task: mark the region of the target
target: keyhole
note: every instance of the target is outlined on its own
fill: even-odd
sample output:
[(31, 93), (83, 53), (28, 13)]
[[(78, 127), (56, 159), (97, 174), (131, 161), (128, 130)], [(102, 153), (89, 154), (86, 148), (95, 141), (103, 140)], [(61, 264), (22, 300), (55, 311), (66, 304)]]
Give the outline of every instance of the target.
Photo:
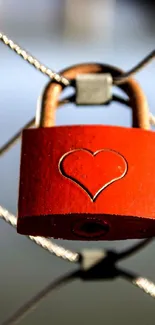
[(73, 232), (80, 237), (87, 238), (85, 239), (92, 238), (96, 238), (102, 236), (104, 236), (108, 232), (110, 227), (109, 227), (108, 223), (100, 220), (95, 220), (95, 218), (91, 219), (92, 218), (85, 218), (87, 219), (82, 219), (75, 222), (73, 228)]

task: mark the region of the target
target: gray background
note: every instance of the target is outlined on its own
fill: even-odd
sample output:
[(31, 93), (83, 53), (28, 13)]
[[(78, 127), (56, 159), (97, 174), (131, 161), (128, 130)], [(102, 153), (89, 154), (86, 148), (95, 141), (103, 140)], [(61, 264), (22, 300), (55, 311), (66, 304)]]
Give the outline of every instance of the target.
[[(29, 0), (25, 1), (15, 0), (0, 0), (0, 28), (14, 40), (56, 71), (60, 69), (75, 63), (97, 61), (117, 65), (126, 70), (130, 68), (153, 49), (155, 37), (154, 8), (141, 1), (70, 1)], [(123, 280), (118, 279), (115, 281), (83, 283), (78, 280), (55, 292), (42, 302), (37, 309), (24, 320), (21, 324), (83, 324), (125, 324), (153, 325), (155, 312), (154, 301), (139, 290)], [(4, 222), (0, 221), (0, 321), (2, 321), (34, 294), (58, 276), (77, 267), (51, 256), (40, 248), (36, 246), (23, 236), (17, 235), (15, 230)], [(37, 98), (48, 80), (40, 73), (36, 71), (2, 44), (0, 44), (0, 146), (35, 114)], [(113, 104), (109, 107), (94, 109), (79, 109), (71, 105), (62, 108), (57, 114), (57, 124), (101, 123), (131, 126), (131, 115), (129, 110), (117, 104)], [(0, 159), (0, 203), (15, 214), (17, 207), (20, 155), (20, 143), (19, 143)], [(122, 266), (138, 272), (155, 281), (154, 242), (149, 247), (130, 259), (121, 263)], [(150, 109), (155, 115), (154, 80), (154, 63), (136, 75), (148, 98)], [(84, 247), (104, 247), (122, 249), (134, 241), (118, 242), (101, 242), (93, 244), (61, 241), (66, 246), (78, 250)]]

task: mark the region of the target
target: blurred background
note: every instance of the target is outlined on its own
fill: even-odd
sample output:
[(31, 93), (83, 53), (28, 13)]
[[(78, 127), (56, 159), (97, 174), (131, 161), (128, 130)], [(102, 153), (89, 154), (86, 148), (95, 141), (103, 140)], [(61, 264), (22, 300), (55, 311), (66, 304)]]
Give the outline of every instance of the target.
[[(48, 66), (57, 71), (70, 65), (82, 62), (100, 62), (113, 64), (127, 70), (133, 66), (154, 48), (155, 34), (155, 4), (151, 1), (121, 0), (29, 0), (25, 1), (15, 0), (0, 0), (0, 30), (14, 40)], [(153, 318), (155, 314), (154, 301), (139, 290), (123, 280), (119, 279), (113, 281), (84, 283), (76, 281), (51, 294), (44, 302), (25, 319), (20, 324), (77, 324), (108, 324), (129, 325), (133, 324), (150, 325), (154, 324)], [(51, 280), (76, 267), (51, 256), (22, 236), (16, 234), (16, 231), (0, 220), (0, 323), (9, 316), (22, 304), (34, 294), (48, 284)], [(1, 43), (0, 48), (0, 77), (0, 147), (4, 144), (7, 140), (35, 114), (37, 99), (47, 82), (47, 78), (30, 66)], [(131, 114), (130, 110), (118, 104), (112, 104), (110, 107), (79, 109), (70, 104), (57, 112), (57, 124), (102, 123), (131, 126)], [(20, 154), (20, 142), (0, 159), (0, 203), (14, 214), (17, 210)], [(128, 260), (121, 263), (122, 266), (146, 276), (155, 281), (155, 266), (154, 257), (155, 243)], [(154, 64), (150, 65), (136, 76), (147, 96), (151, 112), (155, 114), (154, 81)], [(77, 250), (83, 247), (104, 247), (121, 249), (133, 243), (133, 241), (112, 242), (87, 243), (59, 241), (60, 243)]]

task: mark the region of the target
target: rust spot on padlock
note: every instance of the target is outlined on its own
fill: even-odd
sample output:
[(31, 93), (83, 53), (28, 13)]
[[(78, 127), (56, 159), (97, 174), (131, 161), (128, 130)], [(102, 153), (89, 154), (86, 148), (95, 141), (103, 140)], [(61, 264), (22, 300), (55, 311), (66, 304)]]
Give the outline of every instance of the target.
[[(154, 150), (155, 134), (149, 130), (149, 116), (146, 98), (140, 87), (132, 78), (119, 86), (129, 97), (132, 109), (133, 128), (129, 128), (114, 126), (95, 125), (55, 126), (55, 114), (59, 101), (59, 96), (62, 90), (62, 86), (53, 82), (49, 83), (45, 90), (43, 97), (41, 121), (39, 128), (23, 131), (20, 179), (20, 187), (17, 231), (22, 234), (76, 240), (111, 240), (148, 237), (155, 235), (155, 206), (154, 202), (155, 180), (154, 166), (155, 156)], [(110, 73), (114, 78), (122, 72), (117, 68), (98, 64), (84, 64), (69, 68), (61, 73), (68, 79), (74, 80), (79, 73)]]

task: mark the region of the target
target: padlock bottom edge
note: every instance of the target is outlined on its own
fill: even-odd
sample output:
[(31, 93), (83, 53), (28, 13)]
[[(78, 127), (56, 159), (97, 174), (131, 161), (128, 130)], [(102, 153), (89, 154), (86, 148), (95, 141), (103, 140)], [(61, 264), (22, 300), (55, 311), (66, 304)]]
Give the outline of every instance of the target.
[(19, 217), (17, 224), (17, 232), (22, 235), (26, 235), (46, 237), (51, 237), (56, 239), (60, 239), (78, 241), (112, 241), (116, 240), (139, 239), (153, 237), (155, 234), (155, 219), (151, 219), (139, 217), (122, 216), (112, 215), (91, 215), (85, 214), (81, 215), (75, 214), (70, 214), (66, 215), (55, 215)]

